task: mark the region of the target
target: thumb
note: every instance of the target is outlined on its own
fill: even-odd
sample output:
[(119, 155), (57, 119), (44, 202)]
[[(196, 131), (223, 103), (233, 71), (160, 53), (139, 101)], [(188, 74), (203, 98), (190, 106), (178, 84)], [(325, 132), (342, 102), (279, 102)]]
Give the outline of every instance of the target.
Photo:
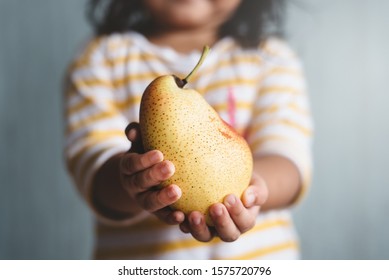
[(248, 187), (244, 192), (242, 196), (242, 201), (246, 208), (249, 208), (253, 206), (261, 206), (267, 201), (269, 193), (267, 185), (263, 178), (257, 175), (253, 175), (253, 177), (251, 183)]
[(140, 131), (140, 127), (139, 123), (135, 122), (131, 122), (126, 128), (125, 130), (125, 134), (127, 138), (131, 143), (131, 145), (130, 152), (143, 153), (145, 152), (144, 149), (143, 145)]

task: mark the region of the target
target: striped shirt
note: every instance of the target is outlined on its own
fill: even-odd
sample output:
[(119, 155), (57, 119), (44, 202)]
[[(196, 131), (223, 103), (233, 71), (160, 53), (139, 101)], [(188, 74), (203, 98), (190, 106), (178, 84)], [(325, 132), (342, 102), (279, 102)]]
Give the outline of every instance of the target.
[[(138, 121), (141, 96), (147, 85), (155, 78), (161, 75), (174, 74), (183, 78), (198, 61), (200, 53), (196, 51), (186, 54), (178, 53), (173, 49), (152, 44), (143, 35), (133, 32), (99, 37), (91, 40), (77, 57), (70, 68), (65, 100), (66, 124), (66, 140), (65, 153), (69, 172), (84, 198), (96, 215), (96, 246), (95, 257), (99, 259), (226, 259), (282, 259), (299, 258), (298, 239), (295, 232), (289, 209), (276, 210), (260, 213), (254, 228), (232, 243), (226, 243), (217, 238), (208, 243), (199, 242), (189, 235), (181, 232), (178, 227), (165, 225), (150, 214), (144, 213), (132, 219), (113, 220), (94, 205), (91, 199), (91, 182), (95, 173), (104, 162), (114, 155), (129, 150), (130, 144), (124, 134), (124, 130), (129, 122)], [(288, 158), (298, 167), (303, 184), (300, 198), (309, 185), (311, 172), (311, 150), (312, 124), (302, 67), (298, 58), (284, 41), (272, 38), (257, 48), (243, 49), (231, 38), (225, 37), (215, 44), (205, 62), (187, 86), (196, 89), (219, 114), (223, 120), (230, 124), (245, 137), (254, 155), (275, 154)]]

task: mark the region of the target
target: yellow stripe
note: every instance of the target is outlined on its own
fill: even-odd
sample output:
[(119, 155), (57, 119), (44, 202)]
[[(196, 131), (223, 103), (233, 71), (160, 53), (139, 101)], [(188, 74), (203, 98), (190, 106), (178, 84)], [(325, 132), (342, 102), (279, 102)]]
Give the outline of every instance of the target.
[(68, 132), (70, 133), (75, 131), (81, 128), (82, 127), (86, 127), (90, 125), (92, 123), (97, 122), (104, 119), (114, 118), (114, 117), (118, 116), (118, 113), (112, 110), (107, 110), (109, 111), (103, 111), (93, 115), (87, 117), (73, 123), (70, 123), (68, 127)]
[(232, 61), (230, 60), (219, 61), (217, 64), (212, 66), (213, 67), (204, 68), (204, 70), (200, 69), (199, 74), (193, 77), (191, 81), (195, 84), (200, 78), (204, 76), (208, 76), (213, 74), (218, 70), (220, 71), (225, 70), (221, 68), (230, 69), (232, 65), (236, 70), (235, 66), (236, 67), (239, 67), (238, 63), (239, 64), (253, 64), (260, 65), (261, 61), (262, 60), (258, 57), (255, 56), (251, 57), (239, 57)]
[(92, 139), (97, 142), (99, 142), (103, 140), (107, 140), (109, 138), (121, 137), (125, 137), (125, 133), (123, 128), (123, 130), (117, 129), (113, 129), (111, 130), (94, 130), (89, 132), (88, 135), (88, 139)]
[(284, 74), (291, 75), (299, 77), (302, 77), (302, 74), (300, 70), (296, 69), (289, 68), (285, 67), (275, 67), (269, 71), (268, 74), (269, 75), (282, 75)]
[(109, 80), (98, 78), (76, 79), (74, 82), (78, 90), (80, 91), (94, 87), (104, 87), (110, 90), (114, 90), (125, 86), (129, 83), (134, 81), (138, 82), (142, 80), (146, 81), (147, 84), (159, 76), (159, 74), (153, 73), (149, 72), (151, 73), (133, 74), (127, 76), (111, 80)]
[[(108, 107), (112, 108), (112, 111), (119, 110), (124, 110), (128, 109), (132, 106), (137, 105), (139, 105), (141, 100), (141, 96), (130, 96), (125, 99), (121, 101), (117, 100), (110, 102), (107, 101), (106, 104)], [(93, 99), (91, 98), (85, 98), (80, 102), (67, 109), (67, 115), (70, 116), (75, 114), (83, 110), (89, 106), (94, 104)]]
[(84, 98), (79, 102), (77, 103), (72, 106), (67, 108), (66, 112), (68, 116), (71, 116), (75, 114), (80, 111), (84, 110), (87, 107), (93, 104), (93, 100), (90, 98)]
[(107, 52), (110, 53), (114, 53), (120, 48), (124, 48), (126, 51), (130, 46), (130, 44), (134, 44), (133, 43), (130, 38), (126, 37), (124, 38), (122, 37), (118, 40), (109, 40), (107, 44)]
[(112, 67), (115, 66), (121, 65), (125, 65), (130, 61), (141, 61), (143, 62), (156, 60), (160, 60), (158, 56), (154, 54), (146, 53), (138, 54), (140, 53), (129, 53), (128, 55), (124, 56), (109, 58), (108, 58), (104, 61), (101, 62), (102, 66)]
[[(130, 61), (142, 61), (159, 60), (158, 56), (154, 54), (149, 54), (145, 53), (141, 54), (137, 53), (131, 53), (125, 56), (111, 57), (105, 58), (98, 62), (95, 66), (101, 66), (110, 67), (126, 63)], [(85, 68), (89, 66), (91, 62), (90, 57), (93, 53), (101, 44), (101, 40), (97, 40), (92, 42), (80, 59), (76, 60), (73, 64), (71, 69), (74, 71)], [(108, 48), (112, 48), (109, 45)]]
[(119, 109), (120, 110), (125, 110), (131, 107), (132, 106), (136, 105), (140, 105), (141, 100), (142, 96), (140, 95), (136, 96), (130, 96), (124, 100), (120, 101), (116, 100), (113, 102), (113, 106)]
[(258, 81), (257, 79), (251, 79), (235, 78), (231, 78), (233, 79), (228, 79), (215, 82), (210, 84), (203, 88), (198, 88), (197, 90), (200, 94), (204, 94), (207, 92), (221, 88), (224, 88), (230, 86), (242, 86), (240, 85), (254, 87), (257, 85)]
[(121, 88), (125, 86), (129, 83), (132, 82), (136, 82), (145, 81), (147, 85), (160, 75), (159, 73), (155, 73), (149, 72), (147, 73), (135, 74), (131, 74), (127, 76), (118, 79), (114, 79), (113, 82), (113, 88), (116, 89)]
[(272, 104), (271, 106), (265, 107), (259, 107), (255, 108), (253, 112), (254, 116), (265, 114), (273, 114), (280, 111), (287, 109), (288, 109), (297, 113), (301, 115), (307, 116), (311, 115), (309, 111), (304, 109), (293, 103), (289, 103), (284, 105), (276, 104)]
[(268, 135), (258, 139), (252, 143), (250, 143), (250, 147), (253, 152), (254, 152), (258, 149), (265, 143), (271, 141), (283, 141), (287, 142), (291, 140), (290, 139), (284, 136), (276, 135)]
[(92, 77), (94, 78), (83, 79), (79, 79), (77, 78), (73, 81), (74, 83), (76, 88), (81, 91), (87, 89), (89, 89), (93, 87), (104, 87), (108, 89), (113, 89), (114, 87), (113, 81), (100, 78), (96, 78)]
[(282, 119), (280, 123), (283, 125), (294, 128), (298, 130), (308, 137), (311, 137), (312, 135), (312, 131), (308, 128), (301, 125), (297, 123), (287, 119)]
[(299, 131), (308, 137), (312, 136), (312, 132), (310, 129), (290, 120), (286, 119), (270, 119), (272, 120), (265, 121), (250, 127), (249, 131), (252, 133), (258, 131), (259, 131), (271, 125), (282, 125), (288, 127), (293, 128)]
[(288, 108), (303, 115), (310, 115), (310, 111), (302, 108), (298, 106), (298, 105), (294, 103), (290, 103), (289, 105), (288, 103)]
[[(105, 259), (116, 258), (142, 258), (142, 256), (160, 254), (177, 250), (182, 249), (189, 249), (202, 247), (207, 246), (211, 246), (223, 242), (220, 238), (215, 238), (211, 241), (207, 243), (197, 241), (193, 238), (189, 238), (189, 239), (152, 244), (148, 244), (125, 248), (125, 247), (105, 249), (104, 250), (100, 249), (98, 252), (97, 258)], [(257, 225), (252, 229), (243, 235), (253, 234), (256, 232), (275, 227), (280, 227), (289, 226), (290, 222), (286, 220), (275, 220), (271, 221), (266, 221), (263, 223)]]
[[(250, 102), (240, 101), (242, 102), (236, 102), (236, 109), (250, 110), (252, 107), (254, 105)], [(226, 103), (221, 103), (219, 104), (215, 104), (211, 106), (218, 112), (225, 111), (228, 109), (228, 104)]]
[(269, 114), (274, 113), (279, 111), (284, 108), (278, 104), (273, 104), (273, 105), (266, 107), (259, 107), (255, 108), (253, 112), (254, 116), (264, 114)]
[(243, 254), (228, 258), (221, 258), (224, 260), (248, 260), (260, 258), (265, 256), (266, 255), (272, 254), (278, 252), (286, 250), (297, 250), (299, 246), (297, 242), (293, 241), (289, 241), (289, 242), (282, 243), (272, 246), (262, 248)]
[(90, 64), (90, 60), (92, 55), (98, 48), (101, 45), (102, 39), (101, 37), (98, 38), (90, 42), (83, 54), (79, 59), (75, 60), (71, 67), (70, 66), (71, 71), (73, 71), (77, 69), (84, 68), (85, 66)]
[(302, 92), (296, 88), (284, 86), (273, 86), (269, 87), (265, 87), (260, 89), (259, 95), (261, 96), (269, 94), (280, 93), (285, 94), (283, 93), (288, 93), (296, 95), (297, 94), (301, 94)]
[(79, 151), (77, 151), (67, 163), (68, 169), (70, 172), (74, 174), (76, 170), (76, 167), (79, 161), (85, 152), (89, 150), (92, 147), (96, 145), (96, 143), (101, 142), (99, 141), (110, 139), (108, 138), (124, 137), (124, 131), (118, 130), (113, 130), (109, 131), (94, 131), (89, 134), (89, 132), (87, 138)]
[[(216, 70), (220, 70), (222, 68), (228, 68), (233, 65), (235, 67), (239, 64), (260, 64), (261, 60), (259, 57), (254, 56), (250, 57), (239, 57), (232, 61), (228, 60), (219, 61), (218, 64), (211, 66), (213, 67), (206, 68), (202, 71), (200, 70), (199, 74), (192, 78), (193, 82), (197, 81), (201, 76), (208, 75), (215, 72)], [(130, 55), (119, 57), (111, 58), (105, 59), (107, 60), (101, 62), (102, 66), (110, 67), (128, 63), (130, 61), (147, 61), (160, 60), (158, 56), (151, 54), (128, 54)], [(170, 74), (169, 72), (164, 74)], [(177, 75), (180, 73), (174, 73)]]
[[(89, 80), (84, 80), (83, 83), (90, 86), (108, 86), (113, 85), (117, 88), (123, 86), (130, 81), (137, 80), (150, 80), (150, 82), (155, 78), (163, 74), (171, 74), (169, 73), (146, 73), (142, 74), (133, 74), (119, 79), (115, 79), (112, 81), (91, 79)], [(239, 57), (233, 61), (229, 60), (219, 62), (219, 63), (200, 72), (200, 73), (191, 79), (194, 83), (204, 75), (209, 75), (217, 70), (224, 68), (229, 69), (233, 64), (235, 68), (239, 64), (246, 64), (248, 63), (259, 64), (261, 61), (259, 57), (254, 56), (252, 57)], [(102, 66), (109, 67), (113, 66), (127, 63), (129, 61), (137, 61), (158, 60), (158, 56), (150, 54), (141, 54), (143, 55), (135, 54), (130, 55), (111, 59), (107, 59), (101, 62)], [(87, 66), (87, 57), (82, 62), (78, 63), (76, 67), (72, 70), (76, 70)], [(179, 72), (174, 74), (179, 75)]]
[[(93, 154), (89, 155), (88, 159), (84, 162), (82, 166), (80, 166), (80, 171), (78, 174), (82, 175), (80, 176), (85, 176), (85, 175), (89, 169), (90, 170), (92, 166), (96, 163), (97, 158), (102, 154), (102, 152), (106, 150), (107, 149), (112, 148), (114, 147), (105, 147), (104, 150), (101, 150), (97, 151)], [(89, 186), (81, 186), (86, 188)], [(96, 171), (98, 170), (93, 170)]]
[[(296, 57), (295, 53), (288, 49), (284, 46), (283, 42), (269, 42), (271, 43), (266, 43), (262, 46), (262, 50), (267, 53), (267, 55), (276, 57), (287, 58), (296, 58)], [(278, 45), (279, 46), (282, 48), (280, 50), (276, 50), (273, 45), (274, 44), (276, 44), (276, 49)]]
[(110, 237), (114, 237), (118, 235), (125, 235), (137, 232), (165, 229), (170, 226), (158, 219), (153, 215), (149, 215), (151, 216), (135, 224), (123, 227), (124, 226), (111, 227), (113, 226), (107, 226), (103, 224), (99, 224), (96, 228), (96, 232), (99, 236), (103, 238), (106, 236)]
[[(83, 87), (105, 87), (111, 89), (115, 89), (123, 87), (133, 80), (139, 82), (140, 80), (145, 81), (148, 83), (155, 79), (157, 77), (163, 74), (171, 74), (169, 73), (163, 73), (147, 72), (149, 73), (135, 74), (131, 74), (127, 76), (111, 80), (113, 81), (97, 78), (84, 79), (76, 80), (75, 82), (77, 86), (81, 91)], [(229, 85), (242, 85), (255, 86), (259, 83), (259, 79), (250, 79), (236, 78), (238, 79), (233, 79), (221, 81), (207, 86), (201, 89), (197, 88), (196, 90), (204, 93), (207, 91), (212, 90), (218, 87), (221, 87)], [(230, 67), (232, 65), (230, 61), (226, 61), (206, 70), (192, 78), (192, 83), (197, 82), (202, 76), (209, 75), (217, 69)], [(242, 62), (246, 62), (243, 58)], [(174, 74), (179, 75), (179, 72)]]

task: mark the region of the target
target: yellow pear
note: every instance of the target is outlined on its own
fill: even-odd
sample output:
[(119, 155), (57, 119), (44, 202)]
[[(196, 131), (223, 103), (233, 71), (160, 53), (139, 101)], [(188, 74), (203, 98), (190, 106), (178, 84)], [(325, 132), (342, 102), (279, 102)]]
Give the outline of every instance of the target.
[(205, 47), (199, 62), (190, 74), (182, 80), (173, 75), (160, 76), (149, 84), (142, 97), (140, 109), (140, 127), (143, 144), (146, 151), (156, 149), (161, 151), (166, 159), (172, 162), (175, 166), (175, 172), (173, 176), (161, 184), (161, 188), (172, 183), (178, 185), (182, 191), (182, 197), (171, 206), (176, 209), (180, 210), (187, 214), (193, 211), (198, 211), (204, 214), (208, 225), (213, 225), (208, 213), (208, 209), (212, 204), (223, 201), (225, 196), (232, 193), (240, 198), (242, 193), (248, 186), (252, 175), (253, 161), (251, 152), (245, 139), (241, 136), (230, 126), (221, 119), (217, 113), (196, 90), (183, 88), (191, 76), (201, 64), (210, 48)]

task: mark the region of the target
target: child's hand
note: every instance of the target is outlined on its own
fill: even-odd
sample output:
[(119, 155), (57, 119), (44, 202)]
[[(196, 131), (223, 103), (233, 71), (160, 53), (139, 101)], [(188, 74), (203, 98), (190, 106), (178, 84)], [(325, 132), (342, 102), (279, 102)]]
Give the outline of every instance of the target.
[(121, 158), (120, 169), (122, 184), (124, 188), (141, 209), (145, 210), (154, 214), (163, 221), (169, 224), (179, 224), (182, 231), (186, 233), (191, 233), (195, 239), (206, 242), (211, 240), (216, 234), (224, 241), (228, 242), (235, 241), (243, 233), (249, 230), (255, 225), (255, 221), (260, 209), (260, 206), (264, 204), (268, 196), (268, 190), (265, 182), (261, 177), (254, 175), (252, 179), (251, 184), (244, 192), (241, 200), (233, 195), (226, 196), (223, 203), (216, 203), (209, 208), (210, 214), (215, 226), (211, 228), (206, 225), (204, 215), (195, 211), (189, 214), (186, 220), (184, 213), (180, 211), (174, 211), (168, 206), (180, 199), (181, 191), (177, 185), (173, 185), (160, 189), (154, 188), (159, 184), (173, 175), (175, 170), (173, 164), (169, 161), (163, 159), (163, 154), (157, 150), (151, 151), (144, 153), (139, 130), (139, 124), (135, 123), (131, 123), (126, 129), (126, 134), (128, 138), (132, 143), (130, 151)]
[(154, 214), (163, 221), (169, 224), (178, 224), (183, 222), (185, 217), (183, 212), (178, 211), (174, 211), (170, 209), (169, 205), (177, 201), (181, 195), (181, 191), (179, 187), (175, 185), (171, 185), (161, 189), (156, 189), (155, 187), (172, 176), (175, 171), (174, 165), (169, 161), (163, 159), (163, 155), (160, 151), (155, 150), (144, 153), (139, 130), (139, 124), (135, 123), (131, 123), (126, 129), (126, 134), (128, 138), (132, 143), (132, 147), (128, 153), (124, 154), (120, 162), (120, 173), (122, 185), (129, 195), (138, 205), (142, 209)]
[(223, 203), (217, 203), (211, 206), (209, 210), (214, 224), (214, 228), (208, 227), (205, 222), (205, 217), (200, 213), (195, 211), (191, 213), (186, 221), (180, 225), (181, 230), (186, 233), (191, 233), (197, 240), (206, 242), (211, 240), (217, 234), (223, 241), (230, 242), (237, 240), (241, 234), (249, 230), (255, 225), (255, 221), (260, 209), (260, 206), (266, 202), (268, 195), (268, 189), (264, 180), (257, 175), (253, 175), (251, 184), (244, 192), (242, 196), (242, 200), (231, 194), (226, 196)]

